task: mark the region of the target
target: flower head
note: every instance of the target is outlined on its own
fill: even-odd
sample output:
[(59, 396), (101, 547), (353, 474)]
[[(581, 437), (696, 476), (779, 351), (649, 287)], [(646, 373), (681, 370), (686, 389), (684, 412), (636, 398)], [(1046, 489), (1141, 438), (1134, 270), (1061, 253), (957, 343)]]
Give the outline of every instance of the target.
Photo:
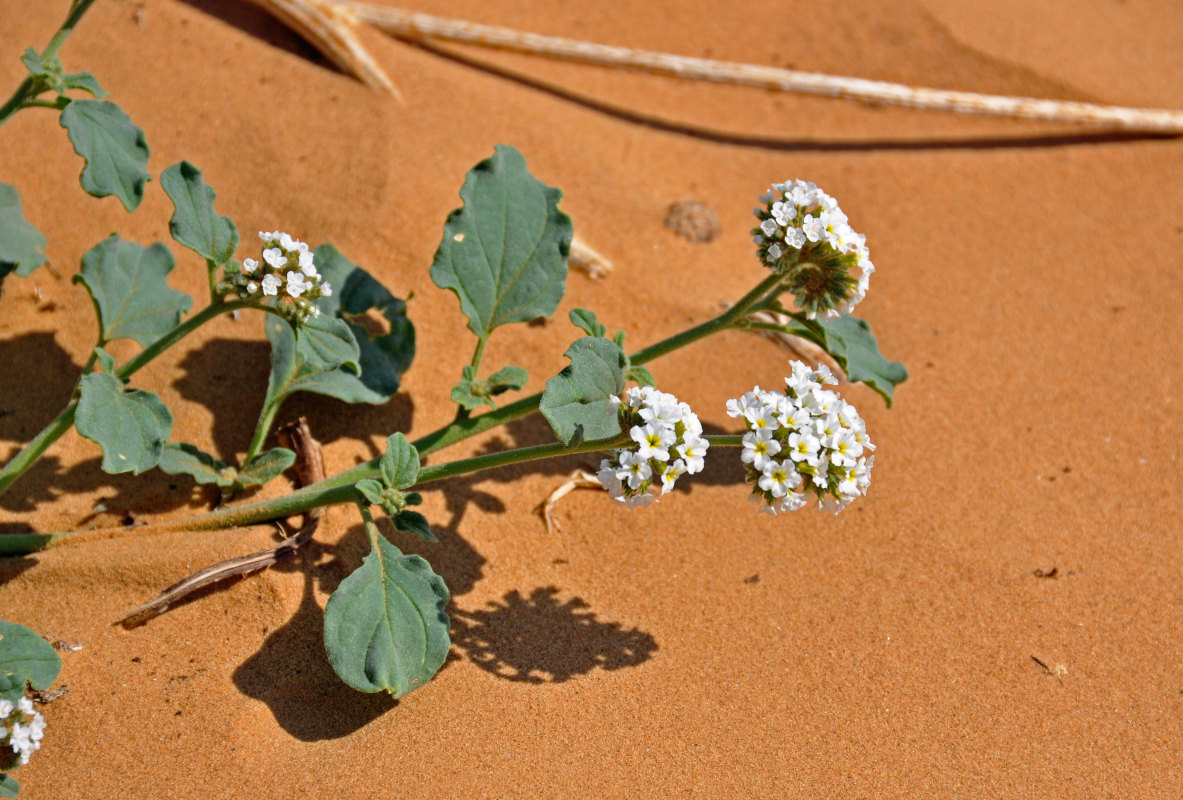
[(786, 276), (788, 288), (795, 296), (798, 305), (813, 319), (818, 315), (831, 318), (850, 312), (866, 293), (870, 274), (874, 271), (865, 243), (865, 236), (854, 231), (835, 199), (812, 183), (796, 180), (773, 185), (771, 191), (763, 196), (764, 207), (754, 210), (760, 224), (752, 231), (761, 261), (771, 269)]
[(676, 397), (649, 387), (630, 387), (622, 398), (614, 398), (622, 424), (635, 444), (633, 448), (612, 450), (609, 458), (603, 459), (597, 477), (613, 497), (630, 507), (649, 505), (655, 498), (648, 489), (660, 487), (661, 495), (671, 491), (678, 477), (685, 473), (693, 474), (702, 470), (709, 442), (703, 436), (701, 423), (687, 404), (679, 402)]
[(318, 273), (314, 263), (314, 255), (307, 245), (283, 232), (259, 232), (263, 247), (260, 260), (246, 258), (239, 264), (233, 261), (226, 265), (218, 290), (222, 293), (262, 303), (269, 297), (274, 297), (275, 308), (290, 321), (299, 324), (320, 315), (320, 310), (315, 301), (332, 295), (331, 285)]
[(7, 699), (0, 699), (0, 772), (6, 771), (16, 766), (28, 763), (32, 753), (39, 749), (45, 727), (44, 719), (33, 707), (31, 700), (22, 696), (15, 705)]
[(761, 512), (773, 514), (805, 507), (810, 497), (816, 497), (819, 507), (839, 511), (868, 489), (873, 458), (863, 453), (874, 448), (866, 434), (865, 426), (857, 411), (835, 392), (822, 387), (837, 383), (827, 367), (813, 369), (800, 362), (793, 362), (785, 393), (755, 390), (727, 403), (728, 415), (743, 420), (748, 431), (743, 437), (741, 460), (745, 466), (747, 484), (752, 485), (752, 499), (761, 505)]

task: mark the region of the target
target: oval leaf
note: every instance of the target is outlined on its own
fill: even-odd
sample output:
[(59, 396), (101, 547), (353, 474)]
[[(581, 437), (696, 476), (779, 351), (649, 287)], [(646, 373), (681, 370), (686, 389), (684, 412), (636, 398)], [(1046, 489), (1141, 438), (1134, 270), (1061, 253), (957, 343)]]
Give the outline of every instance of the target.
[(77, 154), (87, 161), (79, 179), (84, 190), (97, 197), (117, 196), (128, 211), (134, 210), (143, 198), (145, 182), (151, 178), (146, 169), (149, 153), (143, 132), (115, 103), (103, 100), (74, 100), (67, 105), (60, 115), (60, 124), (67, 129), (69, 138)]
[(414, 533), (429, 542), (438, 542), (437, 538), (431, 530), (427, 518), (422, 514), (414, 511), (404, 510), (394, 516), (392, 520), (396, 528), (403, 531)]
[(157, 465), (166, 474), (187, 474), (193, 477), (198, 484), (215, 484), (221, 487), (233, 486), (237, 479), (237, 470), (190, 444), (170, 443), (164, 447)]
[(80, 271), (74, 280), (85, 285), (93, 299), (99, 316), (102, 342), (123, 338), (132, 338), (144, 346), (149, 345), (178, 325), (192, 304), (190, 297), (169, 287), (166, 277), (174, 266), (173, 256), (163, 244), (157, 243), (147, 248), (121, 239), (116, 235), (105, 240), (84, 254)]
[[(339, 317), (348, 323), (359, 347), (360, 376), (338, 370), (338, 396), (348, 392), (351, 398), (347, 402), (385, 403), (398, 391), (402, 374), (409, 368), (415, 353), (415, 329), (406, 315), (406, 303), (396, 297), (363, 269), (347, 259), (329, 243), (314, 249), (314, 262), (323, 278), (333, 286), (333, 295), (317, 300), (323, 315)], [(349, 381), (357, 385), (347, 388)]]
[(34, 689), (43, 690), (48, 688), (57, 677), (61, 667), (61, 658), (52, 646), (29, 628), (21, 625), (0, 620), (0, 675), (14, 676), (23, 685), (21, 677), (31, 683)]
[(138, 390), (124, 391), (123, 383), (109, 373), (91, 373), (80, 381), (81, 391), (75, 418), (75, 426), (81, 435), (99, 444), (103, 451), (102, 469), (113, 474), (128, 472), (139, 474), (157, 465), (169, 436), (173, 418), (165, 404), (154, 393)]
[(621, 430), (617, 415), (617, 407), (609, 400), (624, 390), (627, 357), (615, 343), (605, 338), (589, 336), (579, 339), (570, 346), (565, 354), (572, 363), (547, 383), (540, 402), (540, 411), (553, 428), (560, 441), (567, 445), (578, 440), (597, 440), (615, 436)]
[(592, 336), (602, 337), (606, 335), (606, 329), (604, 325), (599, 322), (594, 312), (581, 308), (576, 308), (569, 312), (569, 320), (576, 326), (583, 330), (587, 335)]
[(215, 191), (205, 183), (201, 171), (188, 161), (182, 161), (167, 168), (162, 174), (160, 180), (162, 186), (174, 204), (175, 211), (170, 220), (170, 233), (176, 241), (218, 265), (225, 264), (232, 256), (240, 237), (232, 219), (217, 214), (214, 209)]
[(359, 568), (343, 580), (326, 605), (324, 623), (325, 645), (331, 665), (345, 683), (363, 692), (388, 691), (398, 699), (427, 682), (443, 664), (450, 646), (449, 620), (444, 610), (450, 595), (444, 582), (420, 556), (405, 555), (382, 537), (378, 537), (375, 548), (365, 558)]
[(296, 460), (296, 453), (292, 450), (280, 447), (276, 447), (256, 456), (243, 467), (238, 476), (239, 486), (264, 485), (282, 473), (294, 464)]
[(515, 148), (498, 145), (493, 156), (471, 169), (460, 192), (465, 206), (450, 213), (430, 271), (431, 278), (438, 287), (456, 292), (473, 333), (483, 339), (495, 328), (506, 323), (523, 322), (553, 314), (565, 290), (567, 259), (573, 232), (570, 218), (556, 208), (562, 192), (537, 181), (527, 170), (524, 158)]
[(0, 279), (12, 271), (23, 277), (28, 276), (33, 270), (46, 261), (43, 250), (46, 245), (46, 238), (24, 219), (18, 192), (14, 187), (0, 183)]
[(387, 438), (386, 451), (380, 461), (379, 467), (385, 486), (400, 489), (411, 486), (416, 482), (420, 466), (420, 460), (416, 448), (408, 442), (402, 433), (396, 433)]
[(888, 407), (892, 406), (894, 387), (908, 379), (908, 372), (900, 362), (889, 361), (880, 353), (877, 341), (866, 321), (852, 316), (841, 316), (831, 320), (796, 320), (796, 327), (788, 332), (801, 336), (817, 344), (833, 357), (844, 371), (851, 382), (863, 382), (883, 397)]

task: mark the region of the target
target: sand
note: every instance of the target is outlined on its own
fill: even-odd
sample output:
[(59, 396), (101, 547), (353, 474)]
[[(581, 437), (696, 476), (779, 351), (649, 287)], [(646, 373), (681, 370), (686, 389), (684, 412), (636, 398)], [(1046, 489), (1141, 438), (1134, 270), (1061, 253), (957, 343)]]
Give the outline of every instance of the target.
[[(519, 148), (539, 178), (562, 189), (578, 234), (617, 264), (601, 282), (573, 273), (559, 313), (547, 326), (504, 328), (491, 339), (485, 363), (526, 366), (533, 391), (565, 364), (569, 308), (587, 306), (637, 347), (711, 316), (761, 278), (748, 233), (755, 199), (770, 181), (805, 177), (839, 198), (880, 268), (858, 313), (871, 322), (885, 353), (911, 369), (891, 411), (865, 386), (846, 388), (879, 447), (870, 495), (839, 516), (757, 517), (744, 501), (739, 468), (722, 460), (657, 507), (630, 513), (591, 490), (566, 496), (549, 535), (533, 509), (581, 459), (454, 480), (425, 493), (439, 545), (393, 540), (427, 557), (452, 588), (453, 655), (432, 683), (397, 702), (348, 690), (324, 659), (320, 607), (366, 549), (355, 513), (331, 509), (312, 547), (297, 561), (203, 595), (132, 631), (110, 623), (173, 581), (210, 562), (268, 546), (271, 528), (110, 539), (0, 562), (1, 615), (83, 648), (63, 655), (64, 697), (42, 708), (49, 724), (42, 751), (17, 773), (25, 798), (987, 797), (1172, 798), (1183, 792), (1183, 567), (1180, 560), (1180, 336), (1183, 145), (1174, 140), (1110, 136), (1055, 125), (937, 115), (643, 76), (458, 47), (429, 51), (369, 33), (363, 38), (406, 95), (403, 105), (344, 76), (256, 8), (224, 0), (103, 0), (63, 49), (68, 68), (92, 70), (148, 136), (153, 175), (184, 157), (199, 166), (242, 231), (284, 229), (314, 244), (330, 241), (410, 302), (419, 351), (399, 396), (385, 407), (351, 408), (317, 398), (290, 403), (282, 416), (308, 415), (332, 473), (372, 456), (389, 432), (423, 435), (451, 418), (447, 394), (472, 351), (455, 298), (431, 285), (427, 269), (466, 170), (503, 142)], [(415, 9), (607, 43), (956, 89), (1183, 108), (1183, 9), (1171, 2), (918, 0), (736, 7), (720, 0), (576, 2), (422, 0)], [(167, 241), (170, 204), (155, 180), (134, 215), (78, 189), (79, 162), (51, 112), (21, 112), (0, 131), (0, 180), (19, 186), (27, 218), (48, 236), (52, 268), (6, 282), (0, 304), (0, 453), (33, 436), (64, 403), (93, 338), (89, 298), (70, 281), (82, 253), (113, 230), (136, 242)], [(135, 377), (174, 409), (174, 436), (230, 455), (245, 450), (266, 382), (267, 352), (258, 318), (215, 322)], [(212, 498), (158, 471), (136, 479), (102, 474), (97, 446), (70, 433), (0, 504), (0, 531), (47, 531), (194, 514)], [(654, 362), (658, 384), (694, 405), (706, 425), (735, 430), (722, 404), (755, 384), (776, 385), (789, 357), (772, 342), (734, 332)], [(19, 51), (48, 41), (67, 3), (7, 2), (0, 87), (20, 81)], [(662, 226), (670, 202), (700, 200), (718, 213), (722, 234), (707, 245), (684, 241)], [(434, 456), (435, 463), (501, 442), (546, 442), (549, 430), (538, 418)], [(205, 278), (196, 257), (178, 247), (173, 286), (200, 298)]]

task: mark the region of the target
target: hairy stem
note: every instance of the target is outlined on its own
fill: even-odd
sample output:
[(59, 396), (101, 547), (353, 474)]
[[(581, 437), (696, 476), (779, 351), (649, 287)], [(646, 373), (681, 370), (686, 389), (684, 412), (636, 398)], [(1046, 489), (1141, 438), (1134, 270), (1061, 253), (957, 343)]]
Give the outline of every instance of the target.
[[(42, 58), (50, 58), (55, 56), (81, 18), (95, 0), (74, 0), (64, 22), (41, 54)], [(4, 124), (15, 112), (30, 105), (44, 105), (40, 102), (30, 103), (37, 94), (37, 82), (30, 76), (24, 79), (13, 94), (0, 108), (0, 125)], [(46, 105), (54, 106), (53, 102)]]

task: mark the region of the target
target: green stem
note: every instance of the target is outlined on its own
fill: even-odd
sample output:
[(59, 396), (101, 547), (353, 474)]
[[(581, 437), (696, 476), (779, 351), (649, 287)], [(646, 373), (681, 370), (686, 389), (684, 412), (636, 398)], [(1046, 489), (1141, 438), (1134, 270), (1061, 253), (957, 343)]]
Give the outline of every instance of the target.
[[(95, 0), (74, 0), (64, 22), (41, 54), (42, 59), (55, 56), (81, 18)], [(0, 108), (0, 125), (4, 124), (15, 112), (29, 105), (37, 93), (37, 82), (30, 76), (24, 79), (13, 94)], [(42, 101), (36, 101), (35, 105), (40, 105)]]
[(704, 437), (712, 447), (738, 447), (743, 446), (743, 434), (736, 434), (732, 435), (725, 434), (721, 435), (708, 435)]
[(259, 453), (269, 434), (280, 406), (284, 398), (280, 397), (265, 407), (260, 416), (250, 444), (241, 465), (245, 468)]
[[(78, 400), (73, 398), (65, 409), (23, 449), (0, 470), (0, 496), (4, 493), (14, 482), (42, 456), (46, 449), (73, 426)], [(249, 305), (245, 301), (224, 303), (209, 306), (193, 316), (145, 349), (116, 370), (114, 375), (124, 381), (169, 347), (204, 323), (222, 314)], [(95, 357), (93, 353), (83, 371), (84, 377), (93, 367)]]

